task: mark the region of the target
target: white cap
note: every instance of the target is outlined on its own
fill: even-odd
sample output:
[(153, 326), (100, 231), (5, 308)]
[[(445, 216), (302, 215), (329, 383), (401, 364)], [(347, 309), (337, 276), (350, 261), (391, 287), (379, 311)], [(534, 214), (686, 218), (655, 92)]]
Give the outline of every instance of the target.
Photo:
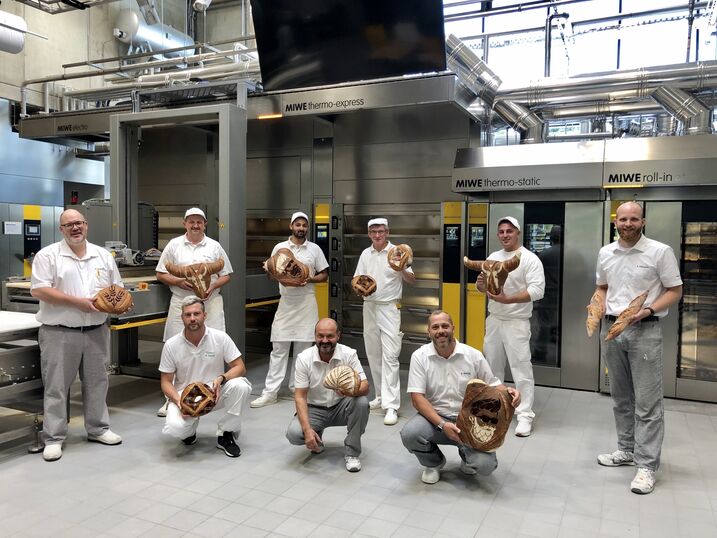
[(204, 212), (200, 208), (194, 207), (189, 209), (185, 212), (184, 219), (186, 219), (190, 216), (195, 215), (201, 216), (205, 221), (207, 220)]
[(521, 227), (518, 220), (515, 218), (511, 216), (506, 216), (499, 219), (497, 224), (499, 225), (504, 222), (508, 222), (519, 231), (521, 230)]
[(388, 220), (385, 218), (373, 218), (368, 221), (368, 227), (382, 225), (386, 227), (388, 227)]
[(303, 212), (298, 211), (292, 214), (290, 222), (290, 224), (294, 224), (293, 223), (296, 219), (301, 218), (306, 219), (308, 225), (309, 221), (309, 217)]

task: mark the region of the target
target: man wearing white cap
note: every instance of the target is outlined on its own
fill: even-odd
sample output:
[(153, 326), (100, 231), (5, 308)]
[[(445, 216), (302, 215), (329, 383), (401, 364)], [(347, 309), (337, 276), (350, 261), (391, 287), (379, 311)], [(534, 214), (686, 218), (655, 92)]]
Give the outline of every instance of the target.
[(517, 424), (515, 434), (520, 437), (530, 436), (532, 429), (532, 422), (535, 415), (532, 409), (534, 397), (534, 379), (531, 361), (530, 340), (530, 320), (534, 301), (540, 300), (544, 296), (545, 282), (543, 265), (536, 255), (521, 245), (521, 226), (516, 218), (509, 216), (499, 218), (497, 236), (504, 249), (492, 253), (487, 259), (492, 260), (505, 261), (520, 253), (520, 265), (510, 272), (500, 294), (496, 295), (487, 292), (483, 276), (479, 275), (475, 285), (481, 292), (485, 292), (489, 299), (483, 352), (490, 365), (491, 369), (498, 377), (503, 378), (507, 358), (515, 385), (521, 395), (521, 404), (516, 408)]
[(376, 282), (376, 291), (368, 297), (364, 297), (363, 314), (363, 328), (365, 348), (377, 396), (370, 403), (371, 409), (385, 409), (384, 425), (393, 425), (397, 423), (400, 404), (399, 358), (403, 334), (400, 329), (401, 320), (400, 305), (403, 281), (413, 284), (417, 281), (410, 266), (401, 271), (395, 271), (388, 263), (388, 251), (393, 246), (389, 241), (389, 228), (387, 218), (375, 218), (368, 221), (368, 235), (372, 243), (360, 256), (354, 276), (361, 275), (370, 275)]
[[(272, 251), (272, 256), (281, 248), (289, 249), (297, 259), (309, 268), (309, 276), (304, 285), (297, 287), (287, 287), (279, 283), (279, 287), (281, 298), (273, 321), (271, 335), (272, 348), (269, 367), (262, 395), (251, 402), (250, 407), (257, 408), (276, 403), (280, 387), (285, 376), (292, 341), (294, 345), (294, 358), (314, 343), (314, 328), (319, 319), (315, 291), (315, 284), (328, 280), (328, 263), (320, 247), (306, 238), (309, 228), (309, 218), (304, 212), (296, 212), (291, 216), (290, 227), (292, 234), (288, 240), (277, 244)], [(289, 387), (294, 388), (294, 366), (290, 375)]]
[[(181, 306), (182, 300), (195, 294), (187, 280), (169, 273), (166, 268), (166, 262), (181, 266), (199, 263), (212, 263), (223, 257), (224, 267), (220, 272), (212, 275), (207, 298), (204, 302), (206, 313), (206, 326), (218, 330), (225, 331), (225, 323), (222, 297), (219, 289), (228, 283), (233, 269), (225, 251), (219, 243), (205, 235), (207, 221), (205, 214), (201, 209), (194, 207), (185, 211), (184, 220), (185, 234), (170, 240), (164, 249), (156, 268), (156, 275), (158, 280), (170, 287), (172, 294), (163, 338), (165, 342), (173, 336), (182, 332), (184, 328), (181, 316)], [(166, 416), (168, 401), (158, 411), (158, 416)]]

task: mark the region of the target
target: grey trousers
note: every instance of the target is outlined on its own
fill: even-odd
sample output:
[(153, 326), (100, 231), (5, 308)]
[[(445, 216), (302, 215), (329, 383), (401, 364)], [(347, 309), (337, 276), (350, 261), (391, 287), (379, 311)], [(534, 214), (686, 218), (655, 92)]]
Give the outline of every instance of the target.
[(67, 404), (69, 390), (79, 371), (82, 388), (84, 420), (87, 433), (93, 436), (99, 436), (109, 429), (109, 417), (106, 399), (108, 390), (109, 344), (109, 329), (107, 325), (85, 332), (53, 326), (43, 325), (39, 328), (38, 337), (41, 354), (41, 370), (44, 392), (43, 438), (46, 444), (61, 444), (66, 437), (68, 425)]
[[(643, 322), (629, 327), (619, 336), (603, 345), (603, 358), (608, 370), (619, 449), (634, 453), (635, 465), (656, 471), (659, 467), (664, 431), (662, 337), (660, 322)], [(601, 333), (603, 339), (612, 324), (603, 322)]]
[[(320, 437), (326, 427), (347, 425), (347, 435), (344, 441), (345, 449), (345, 455), (358, 457), (361, 453), (361, 437), (364, 432), (368, 421), (369, 413), (368, 399), (364, 396), (354, 397), (345, 397), (338, 403), (332, 407), (308, 406), (309, 421), (312, 428)], [(305, 440), (302, 428), (297, 416), (294, 416), (287, 429), (286, 436), (290, 443), (294, 445), (305, 445)]]
[[(496, 454), (492, 452), (484, 452), (476, 450), (468, 446), (459, 444), (447, 437), (444, 432), (439, 431), (422, 414), (417, 414), (406, 423), (401, 431), (401, 439), (407, 450), (415, 455), (422, 466), (432, 468), (442, 465), (445, 461), (445, 456), (437, 445), (450, 445), (457, 446), (460, 457), (468, 466), (476, 470), (478, 474), (486, 476), (492, 473), (498, 465)], [(442, 417), (448, 421), (455, 422), (455, 417)]]

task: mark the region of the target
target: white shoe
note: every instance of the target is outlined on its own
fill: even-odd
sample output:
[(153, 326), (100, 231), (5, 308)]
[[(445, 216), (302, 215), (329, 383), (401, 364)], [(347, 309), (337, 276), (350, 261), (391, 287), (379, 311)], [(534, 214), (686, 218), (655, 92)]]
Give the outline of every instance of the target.
[(263, 394), (261, 396), (251, 402), (250, 405), (251, 408), (260, 408), (268, 405), (277, 404), (277, 395)]
[(470, 475), (476, 475), (478, 471), (474, 468), (470, 466), (464, 461), (462, 461), (460, 465), (460, 470), (463, 474)]
[(649, 494), (654, 490), (655, 480), (655, 475), (653, 470), (640, 467), (637, 471), (635, 476), (631, 483), (631, 492), (639, 494)]
[(55, 461), (60, 459), (62, 455), (62, 445), (58, 443), (54, 444), (45, 445), (43, 452), (43, 459), (48, 462)]
[(384, 425), (390, 426), (395, 425), (398, 421), (398, 415), (397, 410), (393, 409), (387, 409), (384, 419)]
[(157, 410), (157, 416), (160, 417), (165, 417), (167, 416), (169, 401), (170, 400), (166, 399), (163, 405)]
[(519, 437), (526, 437), (531, 435), (532, 431), (532, 421), (524, 419), (519, 419), (515, 431), (515, 435)]
[(370, 410), (377, 410), (381, 409), (381, 405), (382, 405), (380, 397), (377, 397), (369, 402), (369, 406)]
[(361, 470), (361, 463), (359, 457), (349, 456), (345, 456), (345, 462), (346, 470), (350, 472), (357, 472)]
[(602, 454), (598, 455), (597, 460), (600, 465), (611, 467), (626, 465), (634, 465), (634, 457), (633, 453), (620, 450), (617, 450), (609, 454)]
[(92, 442), (96, 442), (107, 445), (117, 445), (122, 443), (122, 438), (118, 435), (108, 429), (102, 434), (98, 436), (94, 436), (88, 435), (88, 441)]
[(422, 482), (426, 484), (433, 484), (437, 483), (440, 479), (440, 473), (441, 469), (445, 466), (445, 460), (437, 467), (425, 467), (421, 477)]

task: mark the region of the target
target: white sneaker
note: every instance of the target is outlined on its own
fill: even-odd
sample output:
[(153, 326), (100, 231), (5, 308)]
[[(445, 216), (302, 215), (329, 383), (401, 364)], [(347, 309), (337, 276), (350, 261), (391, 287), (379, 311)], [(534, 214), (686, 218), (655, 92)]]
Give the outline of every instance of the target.
[(437, 483), (440, 479), (440, 473), (441, 469), (445, 466), (445, 460), (437, 467), (425, 467), (421, 477), (422, 482), (426, 484), (433, 484)]
[(170, 400), (166, 399), (163, 405), (157, 410), (157, 416), (160, 417), (165, 417), (167, 416), (169, 401)]
[(597, 460), (600, 465), (611, 467), (626, 465), (634, 465), (634, 458), (633, 453), (620, 450), (617, 450), (612, 453), (598, 455)]
[(470, 466), (464, 461), (462, 461), (460, 465), (460, 471), (465, 474), (468, 475), (476, 475), (478, 471), (474, 468)]
[(654, 490), (655, 480), (655, 472), (649, 469), (640, 467), (637, 471), (635, 476), (631, 483), (631, 492), (639, 494), (649, 494)]
[(117, 445), (122, 443), (122, 437), (108, 429), (102, 434), (98, 436), (94, 436), (88, 435), (88, 441), (92, 442), (96, 442), (107, 445)]
[(377, 397), (369, 402), (369, 406), (370, 410), (377, 410), (381, 409), (382, 402), (380, 397)]
[(532, 431), (532, 421), (524, 419), (519, 419), (515, 431), (515, 435), (519, 437), (526, 437), (531, 435)]
[(398, 421), (398, 415), (397, 410), (393, 409), (387, 409), (384, 420), (384, 425), (391, 426), (391, 425), (395, 425)]
[(345, 462), (346, 470), (350, 472), (357, 472), (361, 470), (361, 463), (359, 457), (349, 456), (345, 456)]
[(250, 405), (251, 408), (259, 408), (277, 403), (277, 395), (263, 394), (261, 396), (251, 402)]
[(45, 445), (43, 452), (43, 459), (48, 462), (55, 461), (60, 459), (62, 455), (62, 445), (58, 443), (54, 444)]

